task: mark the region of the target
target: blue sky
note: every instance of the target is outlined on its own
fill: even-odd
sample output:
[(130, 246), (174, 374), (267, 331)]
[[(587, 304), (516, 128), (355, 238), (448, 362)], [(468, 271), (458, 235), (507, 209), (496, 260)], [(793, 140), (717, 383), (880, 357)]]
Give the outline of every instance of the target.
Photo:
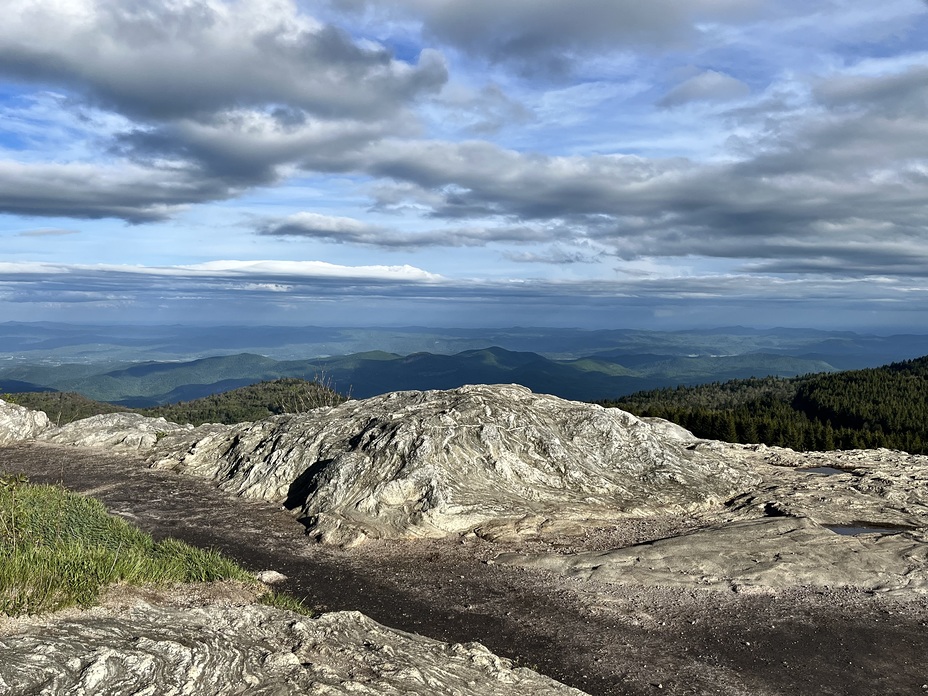
[(923, 0), (780, 0), (556, 0), (133, 0), (6, 0), (0, 32), (0, 320), (489, 326), (520, 325), (669, 328), (739, 324), (923, 332), (928, 325), (928, 6)]

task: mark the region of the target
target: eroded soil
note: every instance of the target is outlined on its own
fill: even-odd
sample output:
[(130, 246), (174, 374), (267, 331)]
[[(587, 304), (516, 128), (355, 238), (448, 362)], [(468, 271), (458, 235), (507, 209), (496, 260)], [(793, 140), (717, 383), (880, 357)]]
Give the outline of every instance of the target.
[[(811, 694), (856, 695), (928, 693), (928, 603), (922, 595), (891, 597), (857, 591), (797, 588), (773, 594), (608, 585), (487, 563), (496, 554), (514, 547), (475, 538), (441, 542), (371, 543), (349, 551), (311, 545), (289, 513), (270, 504), (227, 496), (205, 481), (149, 469), (133, 457), (44, 445), (27, 445), (0, 449), (0, 472), (24, 473), (34, 482), (58, 483), (101, 499), (110, 510), (158, 537), (173, 536), (197, 545), (221, 549), (251, 570), (274, 569), (290, 577), (282, 588), (326, 610), (356, 609), (389, 626), (450, 642), (479, 641), (494, 651), (592, 694)], [(551, 541), (522, 550), (605, 548), (669, 536), (702, 524), (702, 520), (664, 518), (636, 521), (580, 539)]]

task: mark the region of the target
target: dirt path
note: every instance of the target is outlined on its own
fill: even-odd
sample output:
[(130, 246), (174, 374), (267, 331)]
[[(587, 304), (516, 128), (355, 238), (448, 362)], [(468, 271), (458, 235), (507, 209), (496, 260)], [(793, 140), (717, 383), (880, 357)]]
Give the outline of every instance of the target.
[[(633, 589), (565, 579), (483, 562), (504, 548), (480, 540), (373, 544), (347, 552), (308, 544), (300, 526), (287, 513), (265, 503), (229, 497), (204, 481), (148, 469), (132, 458), (64, 448), (32, 445), (0, 449), (0, 472), (23, 472), (34, 482), (58, 483), (101, 499), (108, 508), (158, 537), (173, 536), (197, 545), (221, 549), (252, 570), (274, 569), (290, 577), (284, 589), (328, 610), (356, 609), (389, 626), (452, 642), (479, 641), (496, 652), (595, 695), (684, 694), (821, 695), (928, 694), (928, 604), (920, 597), (900, 601), (853, 591), (798, 590), (776, 594), (745, 594), (653, 588)], [(667, 528), (657, 522), (618, 531), (638, 538)]]

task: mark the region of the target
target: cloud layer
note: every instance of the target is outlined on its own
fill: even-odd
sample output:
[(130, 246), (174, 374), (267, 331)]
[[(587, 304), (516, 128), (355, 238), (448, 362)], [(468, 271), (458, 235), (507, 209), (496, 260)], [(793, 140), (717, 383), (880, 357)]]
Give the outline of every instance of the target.
[[(206, 276), (229, 284), (236, 273), (248, 277), (255, 297), (286, 296), (311, 278), (359, 298), (371, 282), (399, 300), (479, 297), (554, 304), (558, 293), (634, 299), (639, 304), (668, 301), (673, 289), (697, 302), (707, 292), (803, 304), (812, 324), (837, 298), (896, 307), (901, 298), (920, 298), (928, 279), (928, 56), (920, 39), (928, 30), (928, 5), (914, 0), (886, 0), (879, 8), (838, 2), (719, 0), (634, 2), (623, 0), (473, 0), (332, 0), (312, 6), (290, 0), (11, 0), (0, 24), (0, 226), (7, 302), (48, 294), (25, 281), (28, 264), (44, 264), (39, 275), (104, 283), (111, 295), (136, 266), (180, 285)], [(89, 292), (69, 285), (60, 295), (82, 303)], [(324, 269), (376, 269), (360, 275)], [(270, 272), (294, 263), (293, 274)]]

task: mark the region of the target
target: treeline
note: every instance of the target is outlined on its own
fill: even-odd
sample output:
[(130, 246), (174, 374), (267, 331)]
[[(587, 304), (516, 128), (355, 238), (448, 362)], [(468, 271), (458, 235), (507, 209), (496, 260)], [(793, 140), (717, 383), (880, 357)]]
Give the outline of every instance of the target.
[(66, 392), (44, 391), (42, 392), (22, 392), (6, 394), (0, 394), (0, 398), (10, 403), (14, 403), (33, 410), (44, 411), (52, 423), (56, 425), (64, 425), (73, 421), (99, 414), (130, 411), (131, 409), (93, 400), (75, 392)]
[(626, 410), (640, 416), (655, 416), (678, 423), (699, 437), (744, 443), (759, 443), (787, 447), (801, 451), (884, 447), (928, 455), (928, 360), (927, 356), (878, 368), (786, 378), (771, 377), (647, 391), (600, 403)]
[(92, 400), (73, 392), (29, 392), (0, 395), (3, 400), (37, 410), (45, 411), (53, 423), (60, 425), (99, 414), (118, 412), (134, 412), (153, 417), (162, 417), (177, 423), (199, 425), (207, 422), (228, 424), (260, 420), (276, 414), (301, 412), (324, 406), (334, 406), (344, 401), (345, 397), (337, 393), (326, 384), (294, 378), (284, 378), (258, 383), (191, 401), (144, 409), (130, 409)]
[(343, 402), (345, 398), (323, 383), (295, 378), (282, 378), (275, 380), (262, 382), (187, 402), (136, 410), (146, 416), (163, 417), (170, 421), (183, 424), (221, 423), (228, 424), (260, 420), (277, 414), (302, 412), (325, 406), (333, 406)]

